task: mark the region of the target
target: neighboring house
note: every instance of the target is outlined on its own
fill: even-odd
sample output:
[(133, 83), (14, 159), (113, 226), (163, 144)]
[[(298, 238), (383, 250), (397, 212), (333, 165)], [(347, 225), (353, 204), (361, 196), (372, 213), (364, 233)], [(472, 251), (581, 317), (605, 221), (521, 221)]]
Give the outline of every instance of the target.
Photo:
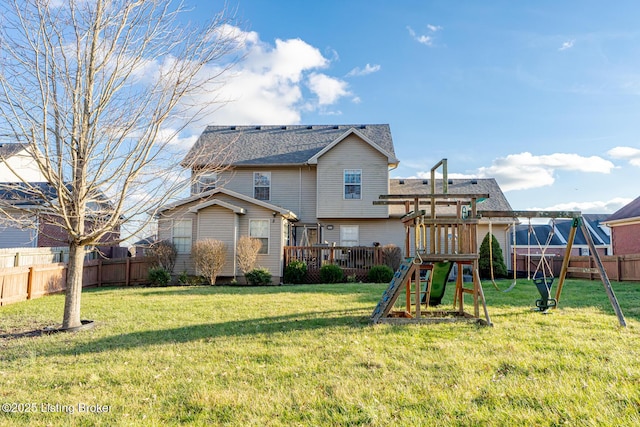
[[(179, 250), (176, 272), (196, 273), (190, 254), (192, 243), (209, 238), (225, 241), (228, 251), (227, 261), (220, 279), (242, 277), (235, 263), (235, 249), (238, 238), (244, 234), (259, 239), (264, 243), (257, 264), (270, 270), (276, 283), (280, 280), (283, 266), (283, 247), (321, 245), (350, 246), (371, 246), (391, 243), (404, 248), (405, 229), (399, 218), (403, 213), (389, 206), (372, 204), (383, 194), (415, 192), (426, 193), (423, 181), (415, 180), (389, 180), (389, 171), (398, 166), (389, 125), (208, 126), (182, 163), (192, 169), (192, 196), (161, 208), (158, 220), (158, 236), (160, 240), (172, 240)], [(449, 191), (484, 193), (489, 191), (492, 195), (487, 204), (498, 203), (493, 208), (511, 209), (494, 180), (455, 180)], [(223, 165), (211, 165), (214, 154), (221, 150), (228, 150), (229, 161)]]
[(617, 255), (640, 254), (640, 196), (605, 219), (604, 223), (611, 229), (612, 255)]
[[(545, 223), (532, 223), (524, 222), (516, 225), (515, 247), (513, 243), (513, 234), (507, 242), (508, 252), (504, 258), (511, 258), (514, 248), (517, 255), (526, 257), (531, 265), (537, 265), (543, 252), (547, 260), (556, 259), (555, 268), (559, 270), (559, 262), (565, 255), (567, 244), (573, 224), (573, 219), (559, 219), (549, 220)], [(612, 255), (610, 229), (603, 223), (608, 214), (583, 214), (582, 217), (600, 256)], [(570, 256), (590, 256), (589, 246), (581, 228), (577, 228)], [(520, 265), (518, 269), (527, 269)]]
[[(25, 144), (13, 143), (1, 143), (0, 148), (0, 248), (29, 247), (59, 247), (68, 245), (68, 234), (61, 225), (61, 218), (46, 213), (45, 204), (50, 203), (55, 204), (58, 196), (55, 188), (44, 181), (44, 177)], [(107, 212), (111, 210), (111, 203), (103, 196), (100, 201), (92, 204), (89, 209), (98, 214), (90, 216), (85, 226), (90, 228)], [(114, 244), (120, 237), (119, 229), (103, 237), (100, 243), (106, 246)], [(23, 181), (29, 182), (28, 186)]]
[[(544, 250), (545, 253), (560, 256), (564, 256), (572, 225), (573, 219), (553, 219), (545, 223), (522, 223), (516, 226), (516, 251), (517, 255), (538, 254)], [(611, 255), (611, 246), (610, 229), (603, 223), (608, 214), (583, 214), (582, 217), (600, 256)], [(573, 242), (571, 256), (589, 256), (589, 247), (582, 230), (578, 228)]]
[[(55, 204), (57, 199), (57, 193), (55, 188), (47, 183), (37, 182), (28, 184), (30, 188), (36, 188), (38, 192), (30, 191), (24, 183), (0, 183), (0, 248), (29, 247), (59, 247), (68, 245), (68, 235), (61, 223), (61, 218), (47, 212), (46, 206), (49, 202)], [(89, 214), (85, 226), (89, 229), (99, 222), (104, 214), (112, 209), (110, 203), (105, 197), (99, 202), (94, 203), (88, 207), (94, 214)], [(100, 241), (100, 246), (107, 246), (116, 245), (120, 237), (119, 229), (104, 236)]]
[(28, 150), (28, 145), (17, 143), (0, 143), (0, 183), (17, 182), (21, 181), (26, 182), (41, 182), (45, 181), (45, 177), (38, 167), (32, 155)]

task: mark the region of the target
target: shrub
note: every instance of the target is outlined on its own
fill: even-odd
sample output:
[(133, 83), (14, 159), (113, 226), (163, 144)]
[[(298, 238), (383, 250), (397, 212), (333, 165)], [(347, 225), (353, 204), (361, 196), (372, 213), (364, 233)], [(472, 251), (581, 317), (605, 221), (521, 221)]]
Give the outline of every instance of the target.
[(177, 249), (174, 243), (168, 240), (164, 240), (154, 244), (150, 247), (148, 253), (153, 259), (153, 264), (164, 269), (170, 273), (173, 272), (177, 256)]
[(254, 269), (256, 264), (258, 253), (262, 245), (260, 240), (246, 236), (240, 236), (237, 246), (237, 260), (239, 269), (245, 274)]
[(185, 271), (183, 271), (179, 276), (178, 278), (178, 282), (183, 285), (192, 285), (190, 286), (198, 285), (202, 283), (202, 277), (200, 276), (194, 275), (190, 275)]
[(491, 278), (491, 267), (489, 249), (489, 238), (491, 238), (491, 249), (493, 257), (493, 269), (495, 278), (502, 278), (507, 277), (507, 269), (504, 260), (502, 250), (497, 240), (493, 234), (487, 233), (481, 244), (479, 252), (479, 273), (482, 278)]
[(382, 251), (383, 260), (384, 264), (390, 267), (394, 271), (398, 270), (401, 264), (402, 260), (402, 253), (401, 249), (397, 246), (393, 244), (388, 244), (383, 246)]
[(204, 240), (198, 241), (193, 245), (192, 252), (192, 258), (195, 264), (196, 270), (208, 280), (210, 285), (215, 285), (217, 276), (222, 270), (225, 264), (226, 252), (225, 244), (221, 241), (213, 239), (206, 239)]
[(289, 263), (286, 267), (284, 273), (284, 283), (297, 284), (304, 283), (307, 271), (307, 266), (305, 262), (298, 260), (294, 260)]
[(253, 285), (270, 285), (272, 280), (272, 275), (268, 269), (264, 268), (256, 268), (244, 274), (248, 284)]
[(387, 265), (375, 265), (369, 270), (368, 277), (368, 281), (375, 283), (388, 283), (392, 280), (394, 275), (394, 271)]
[(161, 267), (151, 267), (148, 272), (148, 279), (152, 286), (167, 286), (171, 279), (171, 274), (165, 268)]
[(338, 266), (334, 264), (325, 264), (320, 269), (320, 278), (323, 283), (338, 283), (342, 282), (343, 278), (343, 273), (342, 269)]

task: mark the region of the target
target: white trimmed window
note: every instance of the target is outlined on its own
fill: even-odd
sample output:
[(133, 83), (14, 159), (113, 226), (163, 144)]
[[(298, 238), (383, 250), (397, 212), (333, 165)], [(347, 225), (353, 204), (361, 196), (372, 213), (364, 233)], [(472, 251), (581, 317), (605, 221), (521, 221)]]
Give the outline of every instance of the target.
[(361, 187), (362, 169), (344, 169), (344, 199), (361, 199)]
[(340, 246), (359, 246), (359, 226), (355, 225), (351, 226), (341, 225), (340, 228)]
[(177, 250), (178, 254), (191, 254), (192, 238), (192, 219), (182, 219), (180, 220), (173, 220), (173, 235), (172, 240)]
[(249, 237), (258, 239), (261, 243), (261, 247), (258, 253), (261, 254), (269, 254), (269, 244), (270, 224), (269, 220), (265, 219), (254, 219), (249, 221)]
[(194, 193), (200, 193), (215, 189), (217, 184), (218, 178), (218, 174), (215, 172), (207, 172), (203, 173), (199, 173), (196, 177), (196, 180), (194, 184)]
[(254, 186), (254, 198), (258, 200), (268, 201), (270, 200), (271, 178), (271, 172), (254, 172), (253, 176)]

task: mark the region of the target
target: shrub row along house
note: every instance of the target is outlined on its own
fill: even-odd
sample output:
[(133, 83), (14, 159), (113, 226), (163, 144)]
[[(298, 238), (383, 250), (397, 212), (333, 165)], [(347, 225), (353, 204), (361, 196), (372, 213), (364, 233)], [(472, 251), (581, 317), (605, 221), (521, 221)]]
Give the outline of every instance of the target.
[[(236, 247), (240, 236), (249, 236), (262, 242), (258, 262), (260, 266), (269, 269), (276, 283), (282, 279), (285, 246), (333, 245), (347, 247), (393, 244), (404, 248), (405, 230), (399, 218), (406, 212), (399, 206), (373, 205), (380, 195), (390, 194), (430, 193), (429, 181), (420, 179), (390, 180), (389, 173), (398, 163), (389, 126), (385, 124), (362, 125), (230, 126), (208, 126), (185, 158), (185, 164), (193, 165), (191, 196), (163, 207), (158, 215), (158, 239), (173, 241), (178, 251), (176, 271), (197, 274), (191, 255), (192, 245), (199, 240), (214, 239), (224, 242), (227, 249), (225, 265), (219, 280), (242, 278), (236, 262)], [(485, 202), (485, 209), (508, 211), (512, 209), (494, 179), (478, 180), (450, 180), (449, 193), (486, 193), (491, 195)], [(508, 222), (494, 223), (494, 232), (503, 245), (506, 241)], [(214, 154), (227, 149), (229, 161), (225, 164), (213, 164)], [(478, 232), (481, 237), (488, 231), (486, 226)]]

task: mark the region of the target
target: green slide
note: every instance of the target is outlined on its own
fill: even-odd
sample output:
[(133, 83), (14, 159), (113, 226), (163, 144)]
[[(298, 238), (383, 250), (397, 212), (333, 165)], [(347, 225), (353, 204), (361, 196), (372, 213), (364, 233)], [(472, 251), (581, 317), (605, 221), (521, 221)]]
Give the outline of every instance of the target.
[[(440, 305), (442, 298), (443, 298), (448, 278), (453, 266), (453, 262), (438, 262), (433, 265), (431, 272), (433, 277), (429, 302), (430, 307)], [(429, 271), (427, 271), (427, 276), (423, 279), (421, 279), (424, 287), (423, 289), (425, 293), (421, 302), (426, 303), (426, 292), (428, 283)]]

